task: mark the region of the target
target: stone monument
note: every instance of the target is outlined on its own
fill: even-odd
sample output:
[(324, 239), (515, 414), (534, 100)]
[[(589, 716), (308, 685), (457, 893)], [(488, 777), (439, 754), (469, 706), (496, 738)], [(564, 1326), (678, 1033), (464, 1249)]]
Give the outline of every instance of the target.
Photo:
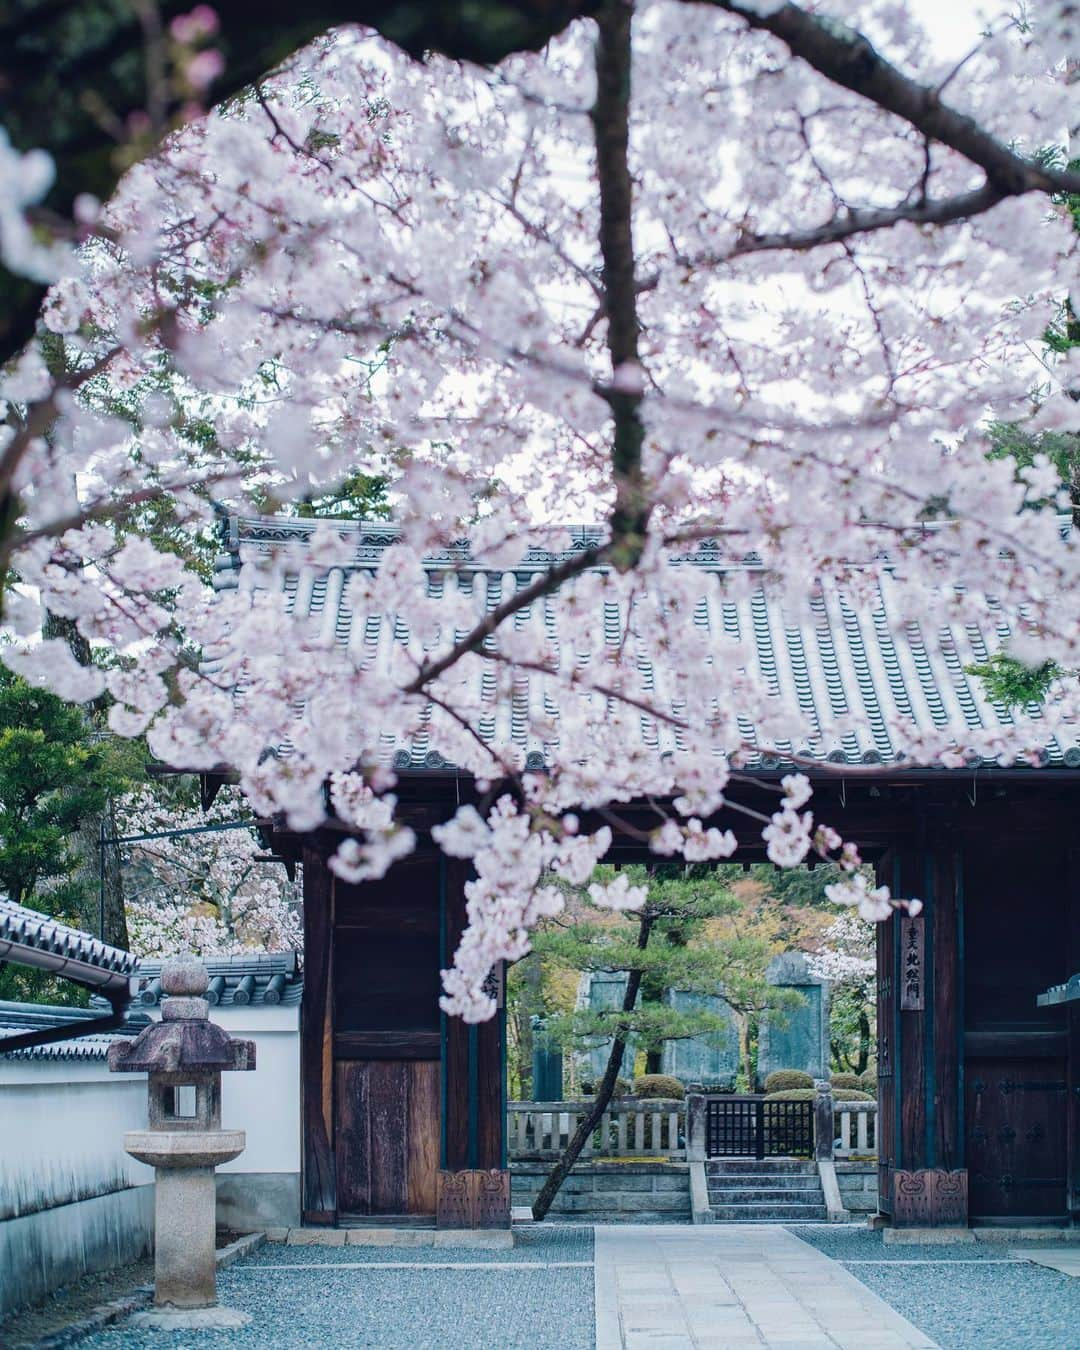
[(805, 955), (799, 951), (781, 953), (771, 961), (766, 973), (767, 980), (776, 987), (796, 992), (802, 997), (798, 1005), (762, 1016), (759, 1040), (758, 1077), (762, 1084), (771, 1072), (781, 1069), (802, 1070), (816, 1080), (829, 1078), (829, 983), (812, 974)]
[(209, 983), (206, 969), (195, 957), (183, 956), (166, 961), (161, 970), (162, 1020), (146, 1027), (135, 1040), (118, 1040), (109, 1047), (108, 1060), (112, 1072), (148, 1073), (149, 1129), (126, 1133), (123, 1148), (135, 1158), (155, 1168), (155, 1307), (134, 1319), (139, 1324), (164, 1330), (235, 1328), (251, 1320), (247, 1314), (218, 1306), (216, 1288), (215, 1166), (238, 1157), (246, 1145), (245, 1131), (221, 1129), (221, 1071), (255, 1069), (255, 1043), (235, 1040), (209, 1020), (209, 1003), (203, 996)]
[(729, 1006), (719, 996), (698, 992), (679, 990), (668, 990), (665, 1002), (675, 1010), (688, 1013), (709, 1012), (724, 1020), (725, 1030), (712, 1035), (665, 1041), (661, 1054), (661, 1072), (676, 1077), (685, 1084), (702, 1084), (709, 1088), (733, 1085), (739, 1070), (739, 1041), (738, 1028)]

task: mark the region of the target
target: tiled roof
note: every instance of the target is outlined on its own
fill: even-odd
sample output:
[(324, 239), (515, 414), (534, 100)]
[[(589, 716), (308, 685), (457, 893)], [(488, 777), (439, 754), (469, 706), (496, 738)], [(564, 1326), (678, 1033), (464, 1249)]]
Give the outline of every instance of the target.
[(1074, 1002), (1080, 1002), (1080, 971), (1069, 979), (1066, 983), (1051, 987), (1037, 997), (1037, 1005), (1042, 1007)]
[[(858, 608), (841, 593), (821, 595), (812, 603), (810, 620), (794, 619), (763, 588), (747, 587), (746, 599), (733, 599), (719, 587), (720, 577), (735, 570), (753, 574), (760, 566), (752, 554), (734, 567), (706, 546), (674, 564), (694, 566), (717, 577), (715, 598), (706, 598), (692, 618), (699, 628), (751, 642), (768, 688), (793, 699), (816, 734), (804, 744), (777, 747), (835, 763), (900, 763), (888, 727), (897, 717), (927, 729), (949, 725), (992, 730), (1013, 724), (1010, 710), (989, 700), (967, 667), (987, 661), (1009, 631), (1003, 626), (993, 634), (962, 626), (940, 631), (929, 642), (915, 623), (895, 631), (889, 617), (898, 612), (896, 585), (886, 576), (871, 606)], [(240, 518), (230, 521), (229, 552), (216, 564), (218, 589), (237, 587), (241, 556), (277, 554), (285, 562), (272, 572), (288, 613), (313, 620), (322, 632), (373, 665), (384, 661), (390, 645), (408, 642), (408, 630), (401, 616), (370, 616), (354, 624), (345, 583), (354, 572), (374, 570), (383, 551), (399, 539), (395, 527), (385, 522), (336, 523), (357, 537), (353, 562), (326, 570), (305, 563), (308, 536), (322, 522), (282, 518)], [(595, 530), (570, 530), (571, 549), (562, 555), (531, 548), (514, 568), (500, 569), (474, 562), (465, 543), (452, 546), (425, 560), (430, 595), (437, 597), (455, 590), (469, 597), (479, 619), (554, 563), (599, 541)], [(531, 769), (544, 765), (544, 747), (531, 730), (524, 708), (558, 715), (546, 677), (533, 675), (518, 699), (492, 699), (490, 716), (480, 721), (481, 734), (517, 743)], [(574, 634), (574, 659), (588, 660), (587, 648), (618, 641), (627, 618), (618, 602), (605, 603), (591, 630)], [(383, 757), (400, 768), (450, 768), (422, 731), (406, 745), (384, 737)], [(661, 752), (679, 747), (679, 732), (642, 715), (641, 739)], [(535, 625), (554, 636), (554, 607), (544, 598), (516, 615), (515, 625)], [(1047, 763), (1080, 768), (1080, 744), (1048, 738)], [(836, 722), (855, 715), (861, 729), (834, 731)], [(759, 755), (756, 768), (777, 768), (785, 761)], [(642, 688), (655, 696), (652, 671), (642, 668)], [(753, 727), (746, 725), (742, 734), (752, 739)]]
[[(280, 953), (253, 953), (201, 958), (210, 978), (206, 996), (212, 1006), (224, 1007), (259, 1005), (296, 1006), (301, 1000), (303, 984), (296, 953), (292, 951)], [(140, 961), (137, 975), (132, 978), (131, 987), (133, 1002), (136, 1006), (147, 1007), (158, 1006), (161, 998), (160, 979), (162, 960), (145, 958)]]
[(115, 1039), (135, 1034), (151, 1020), (144, 1014), (128, 1014), (122, 1027), (113, 1032), (95, 1033), (79, 1038), (78, 1031), (80, 1024), (98, 1019), (109, 1009), (104, 1000), (93, 1000), (99, 1005), (84, 1009), (0, 1001), (0, 1038), (60, 1026), (70, 1026), (73, 1039), (58, 1041), (8, 1052), (1, 1057), (9, 1059), (58, 1060), (105, 1060), (108, 1047)]
[(0, 898), (0, 959), (44, 970), (85, 985), (118, 992), (124, 989), (138, 962), (131, 953), (104, 943), (85, 932), (75, 929), (39, 912)]

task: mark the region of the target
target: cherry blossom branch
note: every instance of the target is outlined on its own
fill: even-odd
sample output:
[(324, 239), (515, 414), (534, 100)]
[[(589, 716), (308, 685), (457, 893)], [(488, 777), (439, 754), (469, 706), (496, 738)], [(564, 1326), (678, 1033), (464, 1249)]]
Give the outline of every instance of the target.
[[(742, 233), (731, 249), (722, 254), (711, 254), (679, 259), (687, 266), (715, 266), (731, 258), (769, 251), (808, 251), (826, 244), (840, 242), (852, 237), (891, 228), (900, 223), (940, 225), (968, 219), (984, 213), (1014, 194), (988, 183), (973, 191), (935, 200), (920, 200), (885, 209), (857, 209), (839, 213), (823, 224), (806, 230), (765, 234)], [(1024, 191), (1040, 190), (1034, 184)]]
[(971, 117), (942, 102), (940, 87), (930, 86), (905, 75), (878, 52), (864, 35), (834, 19), (812, 15), (796, 4), (762, 5), (754, 0), (707, 0), (711, 5), (744, 20), (750, 28), (766, 31), (783, 41), (790, 51), (832, 82), (854, 92), (906, 122), (925, 136), (956, 151), (986, 173), (986, 188), (1006, 196), (1020, 196), (1032, 191), (1080, 193), (1080, 173), (1041, 164), (1016, 153), (983, 129)]
[(566, 581), (600, 563), (610, 554), (611, 544), (589, 548), (543, 573), (530, 585), (516, 592), (484, 617), (465, 637), (454, 644), (451, 650), (433, 662), (424, 662), (414, 680), (401, 690), (404, 695), (426, 692), (426, 687), (470, 652), (480, 652), (486, 639), (493, 634), (505, 620), (537, 600), (558, 590)]

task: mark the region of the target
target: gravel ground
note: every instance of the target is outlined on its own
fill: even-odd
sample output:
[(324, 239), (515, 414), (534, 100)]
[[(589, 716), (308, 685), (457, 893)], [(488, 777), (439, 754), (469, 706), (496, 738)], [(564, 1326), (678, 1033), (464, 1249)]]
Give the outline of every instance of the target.
[(843, 1263), (850, 1272), (946, 1350), (1075, 1350), (1080, 1344), (1080, 1280), (1021, 1260), (1009, 1260), (1010, 1253), (1023, 1250), (1023, 1244), (977, 1244), (884, 1246), (881, 1233), (859, 1228), (807, 1226), (789, 1230), (827, 1255)]
[[(219, 1295), (223, 1304), (250, 1312), (254, 1320), (244, 1331), (213, 1334), (213, 1350), (278, 1350), (373, 1347), (379, 1350), (474, 1350), (477, 1346), (527, 1347), (531, 1350), (594, 1350), (592, 1230), (554, 1227), (519, 1233), (515, 1249), (501, 1252), (458, 1248), (268, 1247), (236, 1263), (219, 1277)], [(139, 1332), (122, 1323), (81, 1342), (85, 1350), (195, 1350), (205, 1350), (211, 1338), (181, 1333)], [(378, 1263), (397, 1263), (405, 1269), (378, 1269)], [(467, 1262), (471, 1269), (438, 1269)], [(560, 1262), (584, 1263), (569, 1268)]]

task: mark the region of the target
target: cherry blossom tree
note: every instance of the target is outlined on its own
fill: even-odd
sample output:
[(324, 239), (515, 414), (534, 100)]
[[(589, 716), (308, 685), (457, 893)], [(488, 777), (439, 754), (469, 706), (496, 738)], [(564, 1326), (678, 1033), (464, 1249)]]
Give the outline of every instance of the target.
[[(331, 810), (356, 831), (332, 864), (350, 882), (381, 875), (416, 842), (399, 819), (382, 737), (408, 743), (422, 725), (433, 749), (499, 792), (486, 814), (466, 805), (433, 833), (447, 854), (472, 859), (468, 928), (444, 982), (444, 1008), (476, 1021), (495, 1011), (483, 983), (494, 963), (524, 954), (530, 925), (563, 903), (546, 870), (581, 886), (611, 845), (611, 827), (580, 824), (633, 799), (657, 803), (651, 850), (693, 862), (730, 857), (736, 836), (709, 821), (721, 809), (758, 815), (739, 797), (748, 755), (774, 752), (792, 764), (760, 826), (769, 858), (782, 867), (829, 856), (850, 875), (832, 897), (876, 919), (907, 899), (863, 885), (858, 852), (808, 808), (822, 743), (849, 724), (813, 725), (794, 700), (777, 695), (743, 643), (690, 622), (709, 586), (734, 601), (762, 588), (795, 617), (836, 592), (867, 606), (888, 579), (892, 627), (918, 623), (930, 648), (956, 624), (1008, 632), (1012, 658), (1080, 670), (1077, 543), (1060, 539), (1061, 485), (1051, 462), (988, 461), (980, 425), (1029, 413), (1030, 351), (1075, 276), (1076, 236), (1056, 197), (1080, 189), (1080, 175), (1039, 153), (1075, 130), (1080, 25), (1073, 0), (1047, 0), (1030, 29), (999, 18), (962, 62), (938, 61), (903, 3), (841, 0), (806, 7), (777, 0), (604, 0), (544, 49), (485, 70), (436, 57), (421, 67), (366, 30), (339, 29), (236, 100), (172, 133), (158, 155), (133, 164), (107, 206), (78, 202), (81, 248), (39, 241), (27, 215), (49, 186), (48, 160), (0, 146), (0, 240), (6, 265), (54, 283), (43, 312), (44, 335), (2, 377), (10, 418), (0, 434), (1, 563), (20, 578), (5, 597), (10, 667), (78, 702), (109, 692), (115, 732), (146, 737), (160, 759), (191, 771), (230, 768), (256, 813), (309, 831)], [(239, 588), (215, 595), (181, 560), (116, 524), (162, 492), (194, 529), (211, 519), (212, 499), (234, 508), (324, 493), (355, 471), (389, 481), (400, 540), (348, 585), (355, 622), (397, 615), (408, 637), (374, 665), (279, 612), (280, 556), (244, 558)], [(1063, 674), (1050, 687), (1041, 719), (981, 730), (898, 721), (888, 733), (908, 762), (961, 767), (970, 756), (1037, 763), (1050, 736), (1069, 734), (1080, 708), (1077, 679)], [(506, 568), (530, 548), (550, 551), (551, 564), (486, 612), (460, 587), (431, 593), (423, 557), (466, 535), (473, 565)], [(514, 741), (491, 731), (476, 693), (486, 678), (498, 701), (537, 679), (561, 709), (557, 728), (532, 700), (529, 731), (547, 745), (544, 771), (526, 770)], [(118, 657), (107, 674), (78, 664), (64, 644), (36, 639), (40, 601)], [(1076, 350), (1062, 354), (1030, 428), (1076, 430)], [(352, 562), (354, 542), (326, 521), (313, 534), (305, 562), (324, 569)], [(582, 617), (605, 605), (620, 615), (616, 644), (582, 633)], [(641, 903), (637, 888), (617, 879), (592, 898), (617, 909)], [(677, 741), (664, 755), (641, 743), (642, 717)], [(595, 523), (595, 541), (569, 550), (566, 522)], [(111, 411), (117, 388), (139, 404), (134, 426)], [(679, 564), (707, 546), (721, 573)]]
[(299, 891), (280, 866), (268, 863), (251, 824), (236, 824), (240, 805), (233, 793), (224, 792), (205, 815), (144, 790), (123, 802), (119, 821), (125, 837), (123, 849), (127, 914), (133, 951), (142, 956), (164, 956), (187, 950), (204, 956), (237, 954), (246, 951), (283, 951), (303, 949)]

